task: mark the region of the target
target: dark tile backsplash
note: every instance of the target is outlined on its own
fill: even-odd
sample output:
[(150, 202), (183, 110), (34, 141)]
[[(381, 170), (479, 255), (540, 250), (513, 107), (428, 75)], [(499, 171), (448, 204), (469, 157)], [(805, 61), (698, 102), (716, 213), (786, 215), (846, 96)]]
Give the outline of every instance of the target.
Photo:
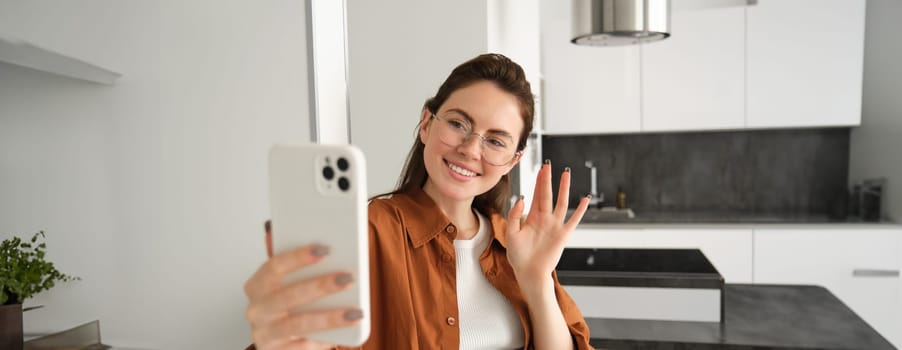
[(754, 131), (574, 136), (545, 136), (543, 140), (543, 158), (552, 160), (554, 172), (553, 183), (558, 184), (560, 173), (566, 165), (572, 168), (571, 205), (590, 190), (589, 169), (585, 167), (585, 161), (592, 160), (598, 169), (599, 190), (605, 194), (605, 205), (612, 205), (619, 185), (627, 195), (628, 206), (639, 211), (682, 211), (772, 213), (829, 213), (847, 188), (849, 149), (849, 128), (823, 129), (760, 130)]

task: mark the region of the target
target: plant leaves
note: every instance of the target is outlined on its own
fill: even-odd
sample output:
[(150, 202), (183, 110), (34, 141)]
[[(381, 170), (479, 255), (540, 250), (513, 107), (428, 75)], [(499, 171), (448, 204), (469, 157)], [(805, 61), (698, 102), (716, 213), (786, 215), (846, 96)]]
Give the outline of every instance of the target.
[(38, 240), (46, 238), (44, 232), (40, 231), (31, 237), (30, 243), (24, 242), (18, 237), (14, 237), (4, 240), (0, 246), (0, 304), (15, 303), (20, 303), (38, 293), (53, 288), (58, 281), (66, 282), (81, 279), (64, 274), (57, 270), (52, 262), (44, 260), (46, 256), (46, 242), (36, 244)]

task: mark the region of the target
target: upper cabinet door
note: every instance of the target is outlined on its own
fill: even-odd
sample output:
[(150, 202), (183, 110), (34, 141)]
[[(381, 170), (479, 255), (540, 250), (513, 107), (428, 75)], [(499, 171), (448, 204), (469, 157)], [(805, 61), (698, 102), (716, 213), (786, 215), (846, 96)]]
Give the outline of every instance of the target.
[(544, 130), (545, 134), (590, 134), (636, 132), (640, 131), (640, 95), (639, 46), (595, 47), (578, 46), (571, 43), (571, 0), (541, 0), (541, 62), (544, 79), (544, 95), (545, 117)]
[(852, 126), (860, 124), (865, 20), (865, 0), (759, 0), (757, 5), (748, 6), (747, 52), (747, 79), (748, 127)]
[(744, 75), (745, 71), (745, 6), (715, 7), (674, 8), (671, 15), (671, 38), (642, 45), (642, 131), (651, 131), (733, 129), (745, 127), (744, 101), (745, 97)]

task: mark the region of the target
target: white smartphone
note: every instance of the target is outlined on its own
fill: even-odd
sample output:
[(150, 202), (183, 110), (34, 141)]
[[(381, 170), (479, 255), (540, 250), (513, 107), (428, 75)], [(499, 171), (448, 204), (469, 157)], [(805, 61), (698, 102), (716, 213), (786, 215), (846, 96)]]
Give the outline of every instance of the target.
[(356, 307), (363, 311), (364, 316), (356, 326), (330, 330), (309, 334), (308, 338), (321, 342), (345, 346), (359, 346), (365, 342), (370, 332), (370, 314), (367, 197), (364, 155), (360, 150), (351, 145), (330, 145), (307, 144), (303, 145), (274, 145), (270, 151), (269, 162), (270, 194), (273, 253), (277, 254), (311, 244), (321, 244), (330, 247), (330, 254), (320, 262), (286, 276), (285, 284), (339, 271), (349, 271), (353, 276), (354, 283), (348, 289), (315, 301), (296, 310), (301, 312), (349, 307)]

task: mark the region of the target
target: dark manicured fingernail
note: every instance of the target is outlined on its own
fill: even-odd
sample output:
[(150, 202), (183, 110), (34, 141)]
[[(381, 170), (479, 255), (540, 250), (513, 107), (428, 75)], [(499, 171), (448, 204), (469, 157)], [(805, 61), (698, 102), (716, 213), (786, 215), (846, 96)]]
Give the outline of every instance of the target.
[(565, 167), (564, 170), (564, 172), (570, 172), (571, 168), (570, 170), (570, 167)]
[(314, 247), (311, 253), (312, 253), (313, 256), (320, 257), (328, 255), (330, 251), (330, 248), (326, 246), (321, 245), (317, 245), (319, 246)]
[(519, 201), (523, 201), (525, 197), (523, 195), (519, 195)]
[(353, 321), (358, 320), (363, 318), (363, 314), (361, 310), (349, 310), (345, 312), (343, 316), (345, 320), (349, 321)]
[(269, 232), (271, 229), (271, 220), (266, 220), (264, 224), (265, 231)]
[(590, 199), (594, 196), (592, 194), (588, 194), (589, 195), (585, 195), (587, 196), (585, 197)]
[(351, 275), (347, 273), (344, 273), (337, 275), (334, 281), (336, 285), (341, 286), (343, 286), (349, 284), (353, 280)]
[(544, 161), (544, 165), (545, 164), (547, 165), (551, 163), (550, 159), (545, 159)]

